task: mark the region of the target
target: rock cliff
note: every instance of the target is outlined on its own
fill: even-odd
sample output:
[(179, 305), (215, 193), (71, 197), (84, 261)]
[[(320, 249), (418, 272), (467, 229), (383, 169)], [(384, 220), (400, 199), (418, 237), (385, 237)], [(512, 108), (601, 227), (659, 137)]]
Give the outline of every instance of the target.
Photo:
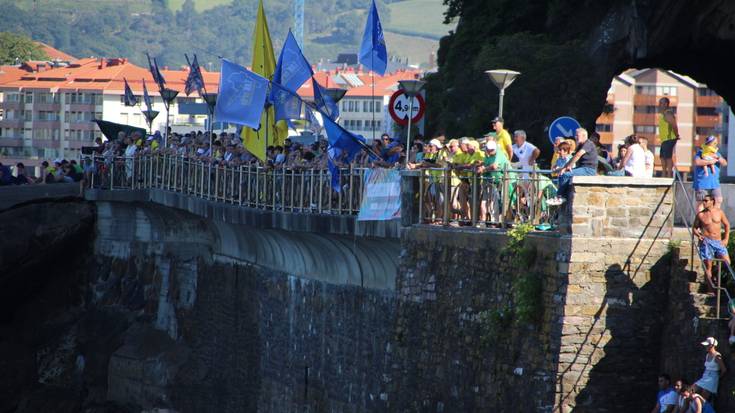
[(532, 140), (546, 145), (544, 129), (554, 118), (563, 115), (575, 116), (585, 125), (592, 127), (603, 108), (612, 77), (631, 67), (657, 67), (674, 70), (707, 84), (730, 102), (735, 101), (735, 82), (723, 61), (735, 45), (735, 3), (727, 0), (618, 0), (604, 1), (582, 0), (445, 0), (448, 6), (447, 17), (459, 19), (456, 32), (442, 39), (438, 57), (439, 71), (431, 77), (429, 85), (429, 129), (444, 129), (453, 136), (470, 135), (489, 130), (488, 122), (497, 112), (498, 92), (483, 72), (490, 69), (508, 68), (523, 73), (506, 92), (504, 115), (508, 128), (527, 128)]

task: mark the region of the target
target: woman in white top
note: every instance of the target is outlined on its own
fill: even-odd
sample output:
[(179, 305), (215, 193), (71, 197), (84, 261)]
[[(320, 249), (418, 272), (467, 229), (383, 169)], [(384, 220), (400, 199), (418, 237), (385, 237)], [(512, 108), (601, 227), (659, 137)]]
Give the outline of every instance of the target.
[(631, 176), (637, 178), (642, 178), (646, 177), (646, 166), (645, 164), (646, 160), (645, 151), (638, 142), (638, 138), (634, 135), (631, 135), (626, 138), (625, 142), (627, 146), (626, 154), (621, 163), (620, 168), (624, 169), (627, 176)]
[(720, 354), (715, 350), (718, 343), (716, 339), (712, 337), (708, 337), (705, 341), (700, 344), (707, 347), (707, 352), (704, 365), (706, 367), (702, 377), (695, 384), (700, 390), (705, 399), (709, 399), (711, 394), (716, 394), (719, 383), (719, 379), (726, 373), (726, 368), (723, 362)]

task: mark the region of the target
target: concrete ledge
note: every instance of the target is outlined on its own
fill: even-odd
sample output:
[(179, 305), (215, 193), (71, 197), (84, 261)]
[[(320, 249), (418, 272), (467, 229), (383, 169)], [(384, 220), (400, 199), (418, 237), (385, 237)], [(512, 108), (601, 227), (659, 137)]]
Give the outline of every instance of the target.
[(56, 183), (54, 184), (20, 185), (6, 186), (0, 187), (0, 210), (8, 208), (21, 203), (39, 199), (44, 199), (61, 198), (79, 196), (80, 192), (80, 183)]
[(574, 176), (571, 182), (575, 185), (615, 186), (631, 186), (640, 187), (640, 186), (653, 187), (670, 186), (674, 183), (672, 178), (637, 178), (622, 176)]
[(289, 212), (255, 209), (216, 201), (212, 201), (180, 193), (156, 189), (144, 190), (90, 190), (85, 195), (86, 199), (94, 201), (133, 202), (152, 202), (169, 207), (187, 211), (199, 216), (230, 224), (238, 224), (260, 229), (279, 229), (288, 231), (309, 232), (337, 235), (354, 235), (362, 237), (373, 237), (399, 239), (401, 229), (400, 220), (358, 222), (356, 216)]

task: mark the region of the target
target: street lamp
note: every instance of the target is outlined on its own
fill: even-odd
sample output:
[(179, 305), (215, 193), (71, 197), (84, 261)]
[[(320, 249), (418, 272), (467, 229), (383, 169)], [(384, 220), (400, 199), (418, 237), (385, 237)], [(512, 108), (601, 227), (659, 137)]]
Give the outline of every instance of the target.
[(404, 92), (404, 94), (408, 96), (409, 100), (408, 126), (407, 131), (407, 136), (406, 157), (405, 162), (407, 166), (410, 157), (411, 143), (411, 128), (413, 116), (413, 104), (415, 96), (417, 96), (426, 83), (425, 81), (411, 79), (409, 80), (400, 80), (399, 83)]
[(501, 117), (503, 116), (503, 102), (505, 89), (510, 86), (513, 82), (521, 73), (516, 71), (509, 70), (503, 69), (498, 69), (496, 70), (489, 70), (485, 72), (490, 78), (496, 87), (500, 90), (499, 97), (499, 109), (498, 116)]
[(165, 89), (160, 90), (160, 94), (164, 102), (165, 107), (167, 116), (166, 119), (166, 131), (164, 141), (164, 148), (167, 148), (168, 137), (169, 133), (169, 118), (170, 106), (178, 94), (179, 92), (175, 90), (167, 88), (163, 88)]
[(204, 93), (203, 96), (208, 108), (208, 129), (210, 148), (212, 148), (213, 140), (212, 136), (213, 132), (213, 123), (214, 117), (213, 117), (217, 99), (217, 93)]
[(146, 119), (149, 129), (149, 133), (152, 134), (152, 123), (159, 113), (159, 111), (152, 110), (148, 109), (148, 110), (143, 111), (143, 113)]

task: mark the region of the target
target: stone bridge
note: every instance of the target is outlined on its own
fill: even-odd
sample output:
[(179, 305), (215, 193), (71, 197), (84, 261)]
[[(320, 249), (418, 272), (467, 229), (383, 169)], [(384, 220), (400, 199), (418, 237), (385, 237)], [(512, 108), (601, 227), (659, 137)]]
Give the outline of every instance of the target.
[[(3, 336), (28, 337), (39, 327), (44, 335), (8, 346), (0, 341), (0, 360), (9, 371), (32, 371), (21, 385), (0, 381), (1, 411), (25, 403), (60, 406), (58, 397), (43, 386), (68, 389), (76, 408), (104, 403), (186, 411), (336, 412), (557, 411), (637, 411), (650, 408), (657, 375), (662, 370), (693, 381), (701, 374), (703, 354), (698, 343), (709, 334), (727, 342), (723, 321), (714, 319), (683, 263), (684, 248), (673, 248), (675, 197), (670, 179), (636, 180), (612, 177), (574, 177), (574, 195), (562, 214), (559, 232), (530, 232), (520, 250), (508, 250), (507, 231), (470, 229), (423, 225), (413, 220), (415, 184), (404, 177), (402, 220), (362, 223), (353, 216), (258, 210), (161, 189), (86, 191), (86, 202), (38, 200), (1, 212), (0, 223), (15, 235), (2, 246), (0, 291), (12, 324), (4, 323)], [(42, 245), (49, 250), (64, 245), (64, 227), (71, 235), (85, 234), (95, 254), (49, 253), (45, 262), (23, 245)], [(61, 285), (73, 284), (88, 299), (48, 299)], [(717, 400), (718, 412), (735, 407), (732, 395), (724, 391)], [(72, 261), (76, 270), (53, 271), (51, 279), (41, 274)], [(32, 316), (22, 309), (36, 306), (48, 310)], [(732, 388), (733, 380), (727, 376), (720, 389)], [(8, 196), (8, 188), (1, 188), (0, 200)], [(83, 225), (68, 222), (75, 216)], [(729, 348), (719, 350), (729, 359)]]

